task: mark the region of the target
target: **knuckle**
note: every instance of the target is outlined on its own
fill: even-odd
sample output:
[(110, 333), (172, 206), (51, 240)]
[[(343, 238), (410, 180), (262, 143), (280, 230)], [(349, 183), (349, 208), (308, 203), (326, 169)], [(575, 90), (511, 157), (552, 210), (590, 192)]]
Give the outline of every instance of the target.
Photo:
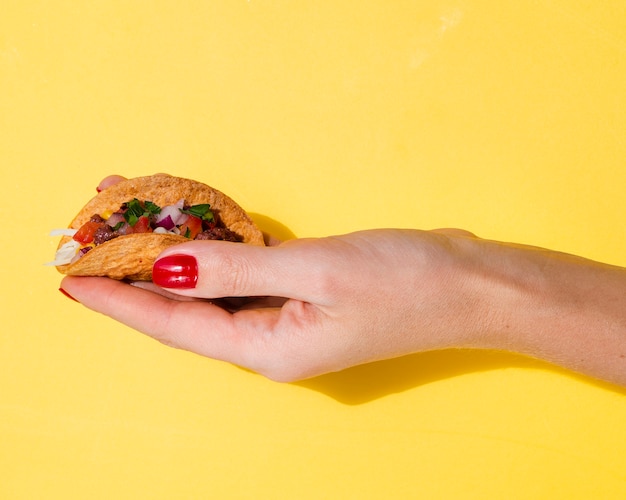
[(324, 303), (330, 300), (334, 300), (338, 297), (345, 296), (351, 293), (349, 285), (343, 280), (341, 271), (335, 266), (325, 263), (320, 265), (313, 275), (309, 285), (320, 303)]
[(173, 339), (168, 336), (163, 335), (163, 336), (154, 337), (158, 342), (167, 347), (175, 349), (181, 349), (181, 346)]
[(178, 333), (178, 329), (175, 324), (177, 316), (175, 311), (179, 304), (177, 301), (172, 301), (163, 306), (163, 310), (164, 314), (157, 317), (156, 316), (149, 320), (148, 327), (144, 329), (146, 333), (165, 346), (176, 349), (182, 349), (182, 347)]
[(264, 369), (257, 371), (262, 375), (275, 382), (284, 383), (292, 383), (307, 378), (311, 376), (310, 371), (305, 364), (289, 362), (278, 363), (266, 366)]
[(296, 374), (291, 373), (286, 370), (269, 370), (269, 371), (262, 373), (265, 377), (272, 381), (280, 383), (290, 383), (295, 382), (299, 379)]
[(293, 321), (289, 321), (290, 327), (286, 329), (279, 329), (270, 341), (271, 346), (266, 345), (261, 351), (266, 353), (262, 358), (262, 369), (258, 370), (261, 374), (274, 381), (288, 383), (305, 379), (325, 372), (324, 365), (328, 360), (325, 344), (321, 346), (319, 342), (320, 336), (317, 332), (315, 313), (312, 308), (306, 305), (295, 305), (299, 308), (297, 312), (304, 321), (304, 324)]
[(251, 264), (246, 260), (233, 253), (224, 252), (220, 257), (219, 262), (220, 269), (217, 275), (219, 278), (222, 289), (226, 291), (228, 295), (235, 296), (245, 296), (249, 294), (248, 292), (251, 276)]

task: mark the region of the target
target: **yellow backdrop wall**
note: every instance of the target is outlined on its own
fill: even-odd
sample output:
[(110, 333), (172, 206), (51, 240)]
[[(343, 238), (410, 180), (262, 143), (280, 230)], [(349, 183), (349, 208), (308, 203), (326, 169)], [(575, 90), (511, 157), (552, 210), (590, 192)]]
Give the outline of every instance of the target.
[(105, 174), (142, 175), (162, 171), (204, 181), (231, 195), (256, 216), (263, 228), (285, 237), (320, 236), (373, 227), (463, 227), (485, 237), (555, 248), (626, 267), (626, 134), (626, 11), (623, 0), (596, 2), (553, 0), (522, 2), (458, 0), (404, 1), (116, 1), (96, 2), (3, 1), (0, 18), (0, 212), (5, 229), (1, 234), (0, 435), (0, 498), (623, 498), (626, 494), (626, 392), (526, 358), (493, 352), (433, 352), (363, 366), (296, 384), (277, 384), (232, 366), (167, 348), (66, 299), (57, 292), (60, 275), (41, 264), (51, 260), (57, 242), (47, 232), (69, 222)]

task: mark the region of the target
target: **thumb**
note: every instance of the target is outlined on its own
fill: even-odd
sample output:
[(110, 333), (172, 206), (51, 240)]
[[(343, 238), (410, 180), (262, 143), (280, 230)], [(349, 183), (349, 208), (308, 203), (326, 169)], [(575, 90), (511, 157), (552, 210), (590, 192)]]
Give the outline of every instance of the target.
[(301, 287), (307, 269), (301, 252), (292, 250), (295, 245), (285, 245), (268, 247), (221, 241), (193, 241), (170, 247), (160, 254), (153, 267), (153, 283), (179, 295), (207, 298), (269, 296), (292, 298), (306, 301), (311, 300)]

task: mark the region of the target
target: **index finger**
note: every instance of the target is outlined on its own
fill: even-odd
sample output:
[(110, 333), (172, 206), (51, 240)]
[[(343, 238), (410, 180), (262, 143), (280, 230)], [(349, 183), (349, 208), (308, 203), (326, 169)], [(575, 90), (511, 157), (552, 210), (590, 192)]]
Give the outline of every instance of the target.
[(122, 176), (118, 175), (110, 175), (101, 180), (96, 189), (99, 192), (120, 182), (126, 180), (126, 178)]
[(92, 277), (65, 277), (61, 283), (61, 288), (86, 307), (110, 317), (167, 345), (197, 353), (212, 358), (255, 369), (255, 359), (263, 359), (263, 353), (257, 352), (261, 346), (254, 340), (260, 332), (272, 330), (280, 313), (280, 309), (266, 309), (259, 311), (241, 311), (233, 314), (212, 303), (204, 302), (183, 302), (167, 298), (161, 295), (108, 278)]

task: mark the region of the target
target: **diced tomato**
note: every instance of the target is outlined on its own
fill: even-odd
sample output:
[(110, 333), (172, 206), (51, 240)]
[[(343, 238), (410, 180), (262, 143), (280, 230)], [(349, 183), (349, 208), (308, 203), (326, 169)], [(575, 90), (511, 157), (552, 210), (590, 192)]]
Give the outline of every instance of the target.
[(185, 223), (180, 226), (180, 234), (189, 238), (194, 239), (202, 230), (202, 219), (194, 216), (189, 216)]
[(89, 221), (82, 226), (73, 237), (74, 240), (78, 242), (82, 245), (86, 245), (93, 241), (96, 230), (104, 224), (100, 222), (95, 222)]
[(153, 231), (150, 225), (150, 220), (147, 216), (143, 216), (138, 219), (136, 223), (133, 227), (133, 233), (142, 233), (153, 232)]

